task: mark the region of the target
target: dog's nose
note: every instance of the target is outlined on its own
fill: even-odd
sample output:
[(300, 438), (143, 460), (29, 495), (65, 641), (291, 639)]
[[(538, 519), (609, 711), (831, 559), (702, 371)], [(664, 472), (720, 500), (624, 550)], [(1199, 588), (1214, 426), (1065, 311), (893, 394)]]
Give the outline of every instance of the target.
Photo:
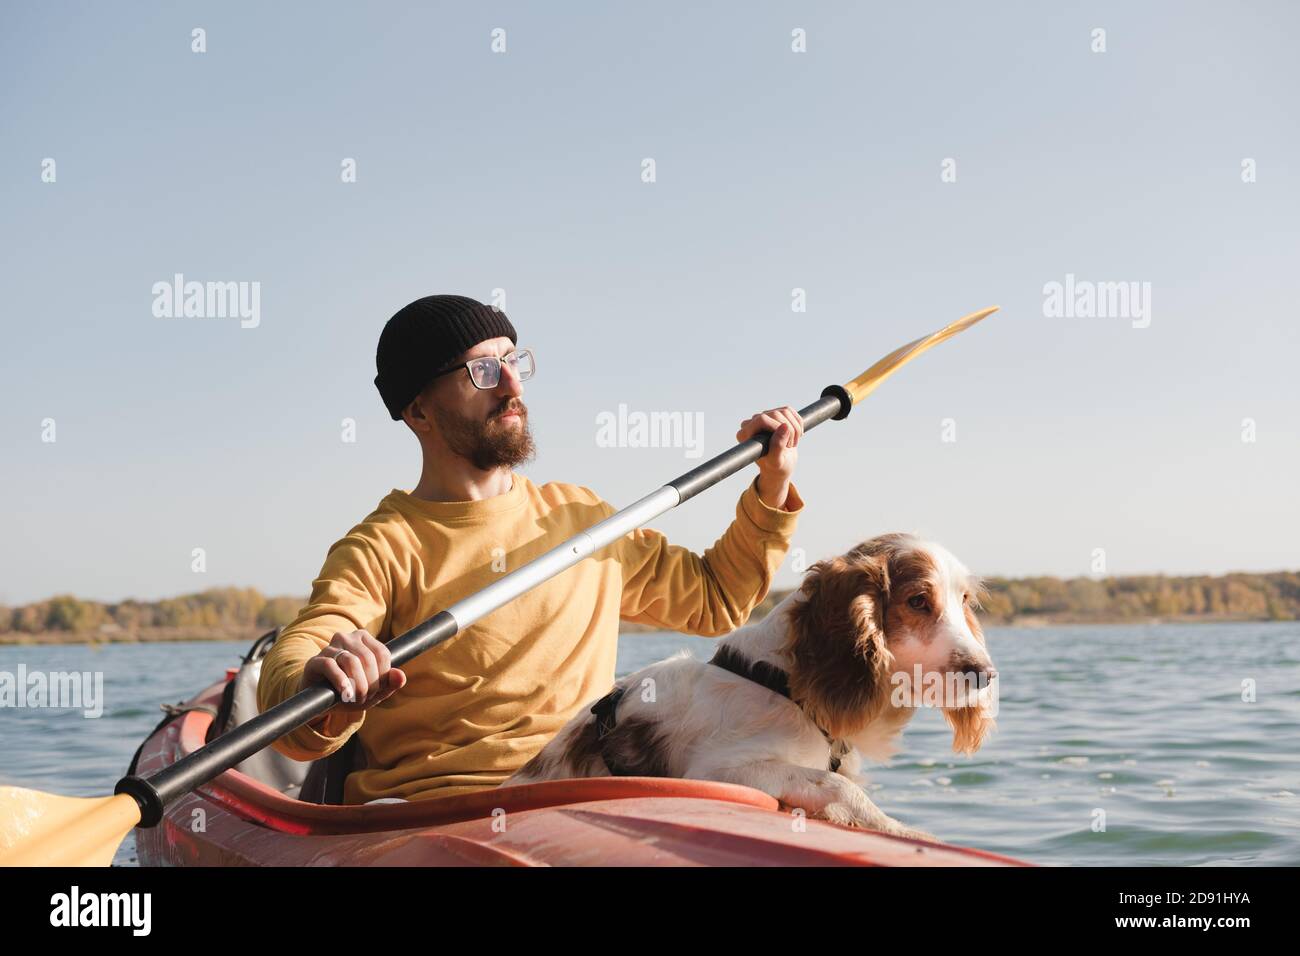
[(981, 687), (986, 685), (998, 676), (997, 670), (990, 665), (986, 668), (971, 664), (963, 668), (960, 673), (974, 681), (976, 685)]

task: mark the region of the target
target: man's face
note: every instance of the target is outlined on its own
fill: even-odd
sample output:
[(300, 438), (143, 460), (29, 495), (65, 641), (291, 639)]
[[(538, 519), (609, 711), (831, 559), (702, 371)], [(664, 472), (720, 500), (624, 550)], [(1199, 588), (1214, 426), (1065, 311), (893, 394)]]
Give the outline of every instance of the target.
[(513, 467), (531, 459), (535, 453), (535, 445), (529, 427), (526, 407), (521, 399), (523, 389), (515, 371), (506, 363), (502, 364), (499, 384), (493, 389), (477, 389), (462, 364), (483, 356), (502, 357), (516, 348), (509, 338), (504, 336), (479, 343), (459, 357), (460, 371), (444, 376), (433, 383), (421, 397), (421, 401), (437, 426), (450, 450), (483, 471), (498, 467)]

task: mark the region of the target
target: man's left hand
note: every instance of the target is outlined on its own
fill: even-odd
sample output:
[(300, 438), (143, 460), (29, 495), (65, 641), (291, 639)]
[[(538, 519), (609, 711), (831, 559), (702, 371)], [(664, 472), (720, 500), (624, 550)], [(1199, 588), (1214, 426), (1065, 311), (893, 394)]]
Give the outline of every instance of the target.
[(772, 508), (784, 508), (797, 456), (797, 446), (803, 432), (803, 424), (799, 415), (790, 405), (758, 413), (743, 422), (736, 436), (736, 441), (745, 441), (764, 429), (772, 431), (767, 453), (756, 461), (759, 469), (758, 490), (760, 499)]

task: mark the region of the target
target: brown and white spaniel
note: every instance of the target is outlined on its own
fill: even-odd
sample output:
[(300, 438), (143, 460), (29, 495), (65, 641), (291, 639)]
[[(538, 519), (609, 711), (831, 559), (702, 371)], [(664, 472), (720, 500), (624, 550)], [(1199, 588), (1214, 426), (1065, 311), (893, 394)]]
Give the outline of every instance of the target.
[(686, 651), (621, 678), (610, 693), (572, 718), (542, 751), (502, 785), (508, 786), (548, 779), (616, 775), (660, 776), (716, 780), (752, 786), (811, 816), (913, 838), (934, 839), (889, 817), (874, 804), (857, 781), (863, 756), (882, 762), (898, 749), (897, 739), (918, 706), (938, 706), (953, 729), (953, 750), (972, 754), (992, 727), (996, 708), (996, 673), (975, 615), (979, 582), (947, 549), (909, 534), (887, 534), (864, 542), (843, 555), (815, 564), (796, 589), (765, 617), (724, 637), (710, 662), (697, 661)]

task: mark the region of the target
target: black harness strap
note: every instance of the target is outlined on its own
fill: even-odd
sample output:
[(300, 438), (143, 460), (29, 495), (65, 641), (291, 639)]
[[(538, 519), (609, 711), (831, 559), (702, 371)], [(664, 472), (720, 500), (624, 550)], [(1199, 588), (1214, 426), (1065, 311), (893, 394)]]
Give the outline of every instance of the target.
[[(751, 661), (727, 645), (722, 645), (715, 653), (709, 663), (759, 684), (771, 691), (792, 700), (787, 672), (765, 661)], [(842, 757), (851, 749), (845, 740), (833, 738), (824, 728), (814, 723), (831, 747), (828, 769), (833, 773), (839, 769)]]
[(791, 699), (788, 674), (783, 670), (767, 662), (761, 661), (750, 661), (729, 647), (724, 645), (717, 650), (709, 663), (757, 683), (782, 696)]
[[(750, 661), (726, 645), (719, 648), (709, 663), (749, 680), (793, 701), (790, 693), (788, 673), (764, 661)], [(602, 742), (616, 727), (616, 710), (627, 686), (617, 686), (591, 706), (590, 711), (595, 715), (597, 740)], [(814, 722), (831, 747), (828, 770), (838, 772), (842, 759), (851, 749), (845, 740), (835, 738)], [(613, 776), (627, 775), (605, 751), (602, 755)]]
[(616, 708), (627, 688), (617, 686), (596, 702), (590, 709), (596, 716), (597, 739), (602, 740), (612, 732), (616, 724)]
[[(590, 709), (596, 718), (596, 727), (597, 741), (602, 743), (616, 726), (616, 710), (619, 702), (626, 691), (626, 686), (616, 686), (612, 690), (594, 703)], [(630, 774), (615, 761), (603, 746), (601, 755), (612, 776), (626, 776)]]

